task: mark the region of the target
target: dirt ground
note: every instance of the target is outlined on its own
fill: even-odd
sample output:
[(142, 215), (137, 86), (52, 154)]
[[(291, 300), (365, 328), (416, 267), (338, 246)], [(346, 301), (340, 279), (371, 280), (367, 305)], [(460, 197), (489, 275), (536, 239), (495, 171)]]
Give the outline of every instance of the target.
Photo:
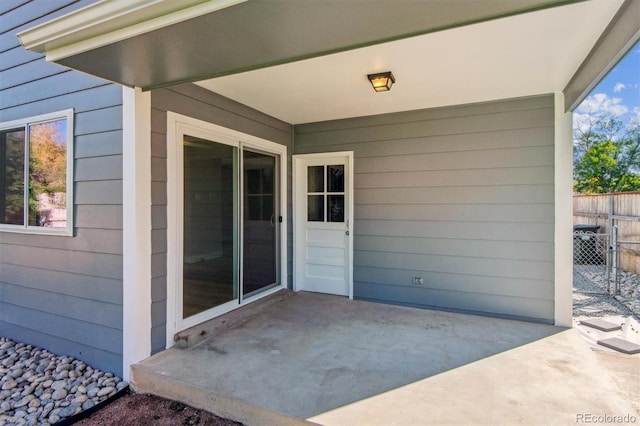
[(102, 409), (94, 413), (88, 418), (82, 420), (74, 424), (84, 426), (124, 425), (131, 426), (144, 426), (148, 425), (161, 426), (188, 425), (235, 426), (241, 426), (241, 424), (230, 420), (221, 418), (203, 410), (196, 409), (178, 402), (147, 394), (128, 394), (118, 399)]

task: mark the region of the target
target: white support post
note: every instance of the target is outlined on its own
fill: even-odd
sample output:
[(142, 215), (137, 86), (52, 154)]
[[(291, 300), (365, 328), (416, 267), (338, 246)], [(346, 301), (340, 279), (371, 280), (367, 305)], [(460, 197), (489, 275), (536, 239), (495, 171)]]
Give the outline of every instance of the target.
[(555, 123), (554, 146), (554, 199), (555, 213), (554, 246), (555, 250), (554, 259), (554, 276), (555, 288), (554, 303), (554, 322), (556, 326), (572, 327), (572, 284), (573, 278), (572, 209), (573, 164), (572, 159), (573, 142), (572, 137), (572, 113), (564, 113), (564, 94), (560, 92), (555, 94)]
[(151, 96), (149, 92), (143, 92), (139, 89), (123, 88), (123, 379), (130, 381), (130, 366), (150, 356), (151, 352)]

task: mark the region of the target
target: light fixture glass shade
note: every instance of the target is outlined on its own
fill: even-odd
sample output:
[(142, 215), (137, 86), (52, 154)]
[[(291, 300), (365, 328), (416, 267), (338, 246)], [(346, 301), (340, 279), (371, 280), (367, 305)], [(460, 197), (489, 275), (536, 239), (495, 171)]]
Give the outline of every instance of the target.
[(383, 72), (385, 73), (370, 74), (367, 76), (373, 87), (376, 92), (389, 91), (395, 82), (395, 78), (391, 72)]

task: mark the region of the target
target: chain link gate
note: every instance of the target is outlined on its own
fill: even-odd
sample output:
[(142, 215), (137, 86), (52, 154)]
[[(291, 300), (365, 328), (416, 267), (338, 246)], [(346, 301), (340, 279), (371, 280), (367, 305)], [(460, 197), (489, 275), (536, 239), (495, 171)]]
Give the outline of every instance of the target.
[(640, 318), (640, 274), (624, 271), (622, 267), (621, 256), (630, 253), (634, 255), (640, 253), (640, 241), (627, 241), (618, 239), (618, 226), (611, 226), (611, 234), (599, 234), (589, 230), (577, 230), (573, 232), (574, 248), (573, 283), (574, 291), (586, 295), (607, 297), (618, 302), (636, 316)]
[(577, 230), (573, 232), (574, 254), (574, 286), (579, 288), (583, 293), (611, 293), (612, 285), (616, 282), (612, 279), (618, 275), (613, 272), (614, 258), (611, 242), (611, 236), (608, 234), (599, 234), (589, 230)]
[[(574, 312), (578, 315), (585, 313), (596, 315), (607, 313), (627, 314), (631, 313), (640, 320), (640, 214), (640, 191), (636, 192), (595, 195), (574, 195), (574, 227), (573, 231), (574, 243)], [(598, 230), (607, 233), (598, 234)]]
[(629, 279), (640, 281), (640, 277), (634, 274), (626, 274), (620, 267), (621, 263), (620, 256), (625, 253), (632, 253), (636, 255), (640, 254), (640, 241), (626, 241), (618, 239), (618, 227), (613, 225), (612, 230), (611, 255), (612, 273), (611, 280), (614, 285), (614, 289), (613, 294), (617, 295), (621, 294), (621, 280), (624, 275), (629, 275)]

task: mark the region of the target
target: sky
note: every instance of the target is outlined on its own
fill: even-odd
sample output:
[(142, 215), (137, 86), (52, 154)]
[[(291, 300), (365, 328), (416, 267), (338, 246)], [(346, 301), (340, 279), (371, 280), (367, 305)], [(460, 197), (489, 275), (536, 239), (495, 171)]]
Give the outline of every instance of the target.
[(620, 61), (591, 92), (574, 112), (574, 127), (584, 123), (586, 115), (591, 115), (595, 117), (600, 117), (610, 115), (625, 123), (627, 127), (640, 126), (640, 42), (638, 42)]

